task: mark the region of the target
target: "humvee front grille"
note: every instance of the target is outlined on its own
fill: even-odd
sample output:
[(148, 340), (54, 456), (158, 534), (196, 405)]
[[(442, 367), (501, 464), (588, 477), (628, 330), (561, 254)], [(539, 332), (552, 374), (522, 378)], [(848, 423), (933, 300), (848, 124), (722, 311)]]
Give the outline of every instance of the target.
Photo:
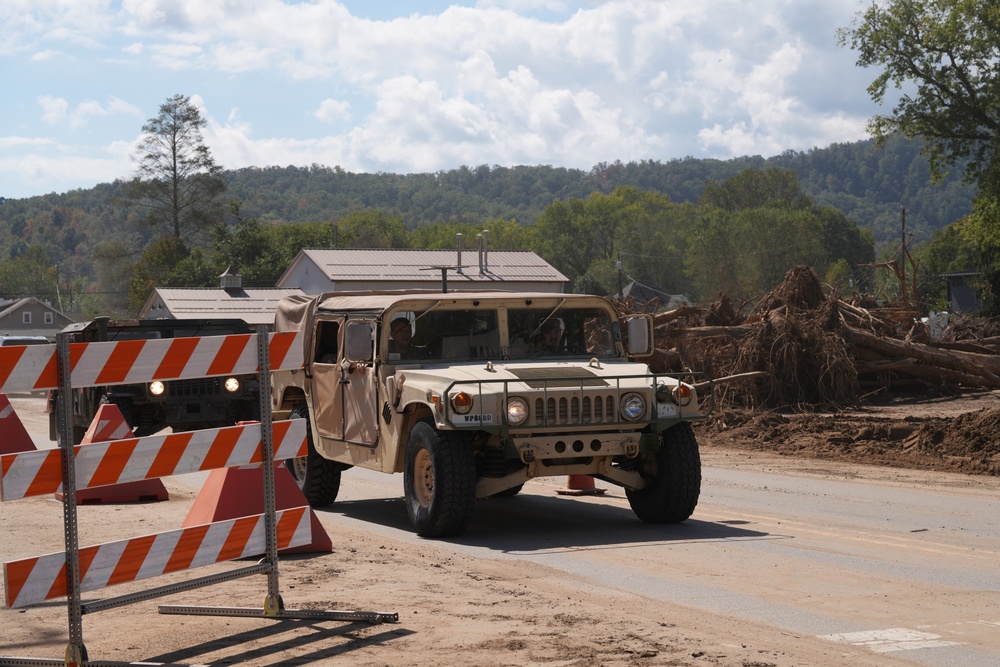
[(590, 425), (614, 423), (618, 421), (615, 405), (615, 398), (613, 394), (600, 395), (545, 397), (536, 397), (529, 422), (537, 426), (578, 425)]
[(169, 387), (168, 392), (170, 396), (177, 397), (192, 397), (218, 395), (222, 393), (222, 385), (219, 378), (206, 378), (183, 380), (177, 380), (169, 383)]

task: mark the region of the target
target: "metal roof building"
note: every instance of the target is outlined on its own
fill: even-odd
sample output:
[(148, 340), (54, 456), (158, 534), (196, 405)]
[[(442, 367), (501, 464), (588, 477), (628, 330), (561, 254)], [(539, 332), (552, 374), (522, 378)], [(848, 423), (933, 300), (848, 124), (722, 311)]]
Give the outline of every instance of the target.
[(143, 319), (171, 318), (175, 319), (228, 318), (242, 319), (250, 325), (273, 324), (278, 301), (286, 296), (303, 294), (300, 289), (256, 288), (242, 288), (239, 276), (228, 270), (221, 277), (223, 288), (155, 288), (145, 303), (139, 317)]
[(448, 290), (475, 290), (494, 289), (518, 291), (564, 292), (569, 279), (532, 251), (436, 250), (383, 249), (302, 249), (276, 284), (281, 288), (298, 288), (308, 294), (338, 291), (413, 289), (441, 289), (442, 277), (446, 275)]

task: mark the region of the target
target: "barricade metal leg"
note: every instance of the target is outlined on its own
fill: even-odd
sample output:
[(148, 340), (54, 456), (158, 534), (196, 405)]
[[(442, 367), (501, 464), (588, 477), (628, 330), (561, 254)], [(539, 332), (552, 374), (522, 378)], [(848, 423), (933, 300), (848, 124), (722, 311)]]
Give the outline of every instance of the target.
[[(398, 613), (391, 612), (321, 610), (281, 610), (280, 619), (332, 620), (337, 621), (364, 621), (375, 624), (398, 621)], [(273, 617), (264, 610), (259, 608), (183, 606), (160, 605), (159, 610), (160, 614), (174, 614), (243, 617), (258, 617), (262, 616)]]
[(283, 602), (280, 597), (278, 567), (277, 538), (275, 519), (276, 506), (274, 472), (273, 440), (271, 410), (269, 337), (266, 325), (259, 325), (256, 329), (257, 333), (259, 372), (259, 410), (261, 434), (264, 493), (264, 514), (266, 537), (266, 561), (272, 566), (268, 572), (268, 593), (264, 603), (265, 615), (269, 617), (280, 616), (283, 610)]
[(75, 475), (74, 447), (72, 427), (72, 394), (70, 344), (69, 334), (60, 332), (57, 336), (57, 362), (59, 389), (57, 409), (61, 455), (64, 520), (64, 533), (68, 603), (69, 642), (65, 655), (65, 664), (74, 667), (87, 660), (87, 652), (83, 640), (80, 581), (79, 546)]

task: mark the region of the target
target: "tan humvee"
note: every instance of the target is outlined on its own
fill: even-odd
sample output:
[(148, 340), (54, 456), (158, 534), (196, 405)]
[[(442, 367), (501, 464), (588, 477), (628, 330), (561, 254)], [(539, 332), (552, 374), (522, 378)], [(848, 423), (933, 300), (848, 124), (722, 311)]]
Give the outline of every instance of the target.
[(652, 353), (652, 321), (649, 315), (633, 315), (620, 322), (614, 306), (603, 297), (569, 294), (494, 292), (364, 292), (288, 298), (278, 306), (276, 331), (302, 330), (304, 368), (272, 374), (274, 418), (304, 417), (310, 421), (310, 456), (295, 461), (292, 470), (310, 503), (323, 506), (336, 500), (343, 470), (355, 466), (404, 475), (404, 495), (410, 518), (420, 536), (458, 535), (468, 525), (476, 499), (515, 495), (529, 478), (586, 474), (623, 487), (637, 517), (655, 523), (684, 521), (695, 510), (700, 490), (701, 471), (697, 443), (688, 421), (702, 416), (694, 387), (629, 359)]

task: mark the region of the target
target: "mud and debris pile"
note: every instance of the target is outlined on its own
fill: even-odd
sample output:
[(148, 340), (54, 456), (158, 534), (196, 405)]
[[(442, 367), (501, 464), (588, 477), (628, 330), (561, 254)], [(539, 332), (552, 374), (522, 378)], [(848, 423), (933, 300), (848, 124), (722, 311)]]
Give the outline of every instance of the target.
[[(867, 398), (892, 393), (945, 393), (965, 389), (1000, 389), (1000, 334), (987, 328), (988, 336), (965, 320), (952, 325), (935, 341), (917, 313), (879, 306), (860, 294), (848, 300), (825, 288), (811, 267), (800, 265), (788, 270), (783, 281), (755, 304), (747, 302), (735, 307), (724, 293), (709, 307), (686, 306), (654, 315), (656, 351), (650, 365), (659, 372), (691, 372), (714, 378), (760, 373), (716, 387), (715, 397), (721, 406), (810, 410), (837, 409), (857, 405)], [(622, 311), (629, 311), (629, 303), (622, 303)]]
[[(780, 284), (755, 303), (734, 304), (722, 293), (710, 307), (686, 306), (654, 314), (656, 352), (649, 363), (656, 372), (691, 373), (695, 382), (704, 378), (736, 378), (714, 384), (711, 394), (715, 412), (698, 428), (705, 443), (794, 455), (915, 468), (932, 468), (980, 474), (1000, 475), (1000, 408), (987, 408), (954, 417), (937, 417), (932, 406), (920, 410), (919, 401), (971, 392), (987, 393), (1000, 388), (1000, 324), (961, 318), (934, 338), (917, 313), (880, 305), (862, 294), (846, 299), (825, 288), (811, 268), (799, 265), (788, 271)], [(857, 416), (856, 410), (898, 399), (913, 403), (915, 417), (898, 420)], [(628, 302), (618, 304), (622, 312), (635, 312)]]

